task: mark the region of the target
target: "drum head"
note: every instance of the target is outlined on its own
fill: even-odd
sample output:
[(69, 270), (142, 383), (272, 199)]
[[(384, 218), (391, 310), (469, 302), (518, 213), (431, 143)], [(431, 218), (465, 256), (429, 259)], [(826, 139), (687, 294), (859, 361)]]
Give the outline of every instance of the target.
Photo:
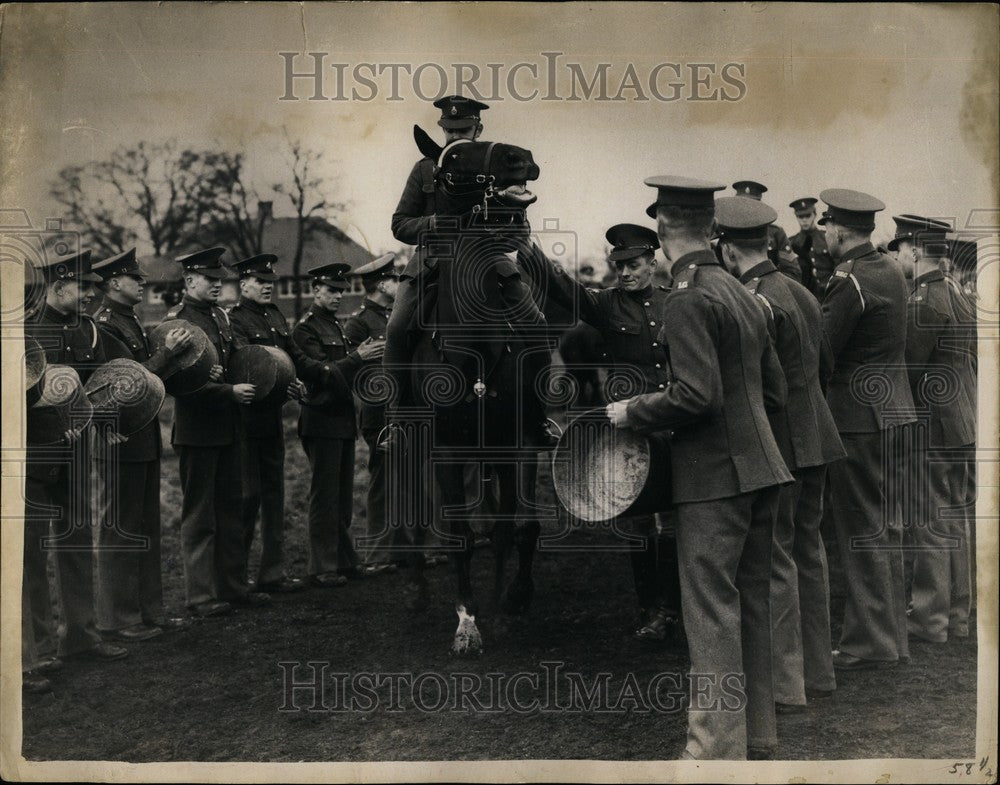
[(29, 336), (25, 336), (24, 371), (25, 390), (29, 390), (37, 386), (43, 375), (47, 364), (45, 353), (37, 341)]
[(165, 397), (165, 389), (162, 381), (136, 361), (128, 359), (115, 359), (100, 367), (92, 374), (84, 388), (96, 412), (116, 417), (115, 431), (123, 435), (128, 436), (142, 429), (156, 417)]
[(643, 491), (650, 476), (651, 457), (649, 441), (633, 431), (617, 429), (609, 422), (602, 407), (586, 412), (569, 424), (559, 441), (553, 456), (553, 482), (558, 499), (568, 512), (580, 520), (591, 522), (606, 521), (623, 514), (633, 505)]
[(258, 345), (246, 345), (235, 351), (230, 358), (228, 373), (229, 381), (234, 384), (247, 383), (256, 385), (254, 398), (255, 402), (284, 400), (287, 388), (295, 379), (295, 368), (287, 353), (277, 347)]
[(53, 364), (47, 367), (40, 383), (40, 393), (28, 416), (27, 436), (29, 444), (56, 444), (63, 441), (65, 431), (87, 425), (92, 418), (93, 408), (85, 393), (77, 372), (69, 366)]
[(208, 384), (212, 367), (219, 363), (217, 351), (203, 330), (190, 322), (180, 319), (164, 321), (149, 332), (150, 347), (155, 351), (165, 347), (167, 333), (176, 328), (187, 329), (192, 335), (191, 343), (178, 355), (171, 357), (167, 369), (162, 376), (166, 392), (172, 395), (182, 395), (195, 392)]

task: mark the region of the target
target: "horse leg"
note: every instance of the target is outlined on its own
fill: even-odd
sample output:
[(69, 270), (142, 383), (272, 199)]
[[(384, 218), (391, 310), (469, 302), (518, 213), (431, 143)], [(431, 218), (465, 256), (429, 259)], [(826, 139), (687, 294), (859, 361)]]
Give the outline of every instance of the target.
[(403, 431), (405, 443), (411, 447), (407, 450), (391, 450), (386, 457), (387, 483), (387, 512), (401, 521), (408, 551), (403, 592), (403, 602), (408, 611), (418, 613), (426, 611), (429, 606), (429, 589), (424, 571), (426, 566), (427, 516), (428, 502), (432, 492), (430, 485), (431, 477), (427, 470), (428, 458), (425, 440), (421, 438), (420, 427), (414, 423), (403, 421), (398, 424)]
[(519, 482), (519, 491), (513, 487), (509, 490), (515, 495), (516, 501), (517, 519), (511, 527), (513, 544), (518, 554), (517, 572), (505, 592), (502, 607), (505, 613), (515, 615), (525, 613), (530, 606), (533, 596), (534, 586), (532, 574), (533, 563), (540, 530), (540, 524), (529, 507), (535, 500), (538, 462), (536, 456), (519, 462), (514, 475)]
[[(459, 539), (459, 544), (451, 546), (450, 560), (455, 572), (457, 583), (456, 611), (459, 618), (459, 624), (453, 639), (452, 653), (461, 656), (482, 654), (482, 638), (475, 621), (478, 610), (474, 597), (471, 578), (471, 563), (473, 539), (468, 520), (464, 516), (448, 520), (447, 530), (450, 535)], [(436, 470), (443, 509), (463, 508), (466, 503), (462, 466), (457, 464), (437, 464)]]
[(503, 596), (506, 580), (506, 564), (513, 546), (514, 518), (516, 511), (516, 488), (514, 484), (517, 478), (516, 468), (508, 464), (494, 466), (494, 476), (499, 492), (499, 505), (497, 509), (497, 516), (494, 522), (492, 541), (495, 565), (493, 596), (493, 607), (503, 610)]

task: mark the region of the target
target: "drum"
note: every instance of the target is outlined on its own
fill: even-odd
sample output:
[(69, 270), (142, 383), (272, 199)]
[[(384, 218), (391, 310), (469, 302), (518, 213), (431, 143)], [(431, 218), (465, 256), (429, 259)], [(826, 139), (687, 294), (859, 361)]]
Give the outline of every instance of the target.
[(138, 362), (123, 358), (112, 360), (94, 371), (84, 388), (96, 414), (114, 418), (114, 429), (121, 435), (128, 436), (137, 432), (147, 425), (156, 417), (165, 398), (165, 388), (162, 381)]
[(604, 407), (585, 412), (573, 420), (564, 431), (553, 453), (552, 470), (555, 491), (560, 503), (570, 514), (583, 521), (594, 522), (606, 521), (621, 516), (637, 516), (663, 511), (671, 505), (671, 477), (669, 448), (665, 438), (645, 436), (630, 430), (617, 429), (608, 421)]
[(154, 351), (164, 348), (167, 334), (175, 328), (186, 328), (192, 335), (192, 340), (183, 352), (170, 358), (169, 366), (162, 376), (166, 392), (172, 395), (182, 395), (195, 392), (205, 386), (209, 381), (212, 367), (219, 364), (218, 353), (206, 334), (202, 329), (184, 319), (174, 319), (163, 322), (152, 329), (148, 335), (151, 347)]
[(24, 365), (24, 380), (27, 408), (33, 406), (39, 399), (41, 395), (41, 383), (47, 364), (45, 353), (37, 341), (29, 336), (25, 336), (25, 349), (23, 357)]
[(296, 377), (294, 365), (287, 353), (276, 347), (250, 344), (239, 348), (231, 355), (227, 373), (227, 377), (231, 384), (248, 383), (256, 385), (254, 403), (281, 403), (286, 399), (287, 389)]
[(93, 408), (74, 369), (66, 365), (52, 364), (45, 369), (41, 382), (38, 399), (30, 409), (27, 419), (27, 444), (44, 445), (56, 444), (63, 441), (67, 430), (85, 427), (92, 420)]

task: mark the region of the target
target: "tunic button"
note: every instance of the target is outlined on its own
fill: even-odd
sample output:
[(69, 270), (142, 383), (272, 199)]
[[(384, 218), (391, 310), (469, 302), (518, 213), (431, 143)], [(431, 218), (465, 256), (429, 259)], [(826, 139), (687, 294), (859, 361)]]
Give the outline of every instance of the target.
[(659, 384), (658, 387), (660, 390), (664, 390), (665, 389), (665, 385), (663, 384)]
[(755, 282), (759, 281), (759, 277), (754, 277), (752, 280)]
[(688, 269), (695, 269), (696, 265), (694, 264), (689, 264)]
[(651, 326), (655, 326), (656, 322), (651, 320), (650, 323)]
[(659, 369), (661, 368), (661, 364), (657, 363), (655, 364), (655, 368)]
[(650, 303), (648, 302), (644, 302), (644, 306), (647, 307), (651, 306), (650, 305)]
[(621, 327), (621, 331), (626, 331), (626, 327), (622, 326), (624, 327)]
[(654, 341), (652, 344), (653, 347), (657, 347), (658, 346), (658, 342)]

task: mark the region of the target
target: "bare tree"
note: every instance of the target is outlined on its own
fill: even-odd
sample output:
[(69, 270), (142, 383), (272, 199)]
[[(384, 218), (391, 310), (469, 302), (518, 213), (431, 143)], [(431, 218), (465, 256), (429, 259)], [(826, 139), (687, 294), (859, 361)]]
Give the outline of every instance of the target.
[(301, 269), (304, 249), (308, 238), (321, 228), (323, 218), (332, 223), (331, 218), (345, 208), (345, 203), (334, 200), (331, 194), (331, 185), (318, 170), (324, 152), (305, 147), (300, 139), (292, 139), (285, 128), (284, 132), (287, 148), (287, 159), (290, 167), (292, 179), (290, 184), (278, 183), (273, 186), (274, 192), (287, 196), (294, 210), (297, 228), (295, 248), (292, 261), (292, 274), (295, 281), (294, 315), (297, 320), (302, 312), (301, 281), (303, 277)]
[(118, 147), (107, 160), (65, 167), (51, 186), (52, 197), (67, 209), (69, 219), (96, 249), (112, 254), (142, 238), (150, 243), (156, 256), (164, 256), (189, 244), (212, 214), (215, 190), (220, 176), (210, 153), (188, 149), (179, 150), (175, 140), (159, 144), (138, 143), (135, 147)]
[(257, 191), (249, 181), (244, 167), (245, 157), (243, 153), (218, 152), (207, 154), (206, 158), (212, 169), (214, 184), (214, 198), (211, 218), (203, 233), (208, 241), (225, 244), (235, 258), (242, 258), (257, 255), (263, 252), (263, 234), (266, 215), (260, 208), (261, 203)]

